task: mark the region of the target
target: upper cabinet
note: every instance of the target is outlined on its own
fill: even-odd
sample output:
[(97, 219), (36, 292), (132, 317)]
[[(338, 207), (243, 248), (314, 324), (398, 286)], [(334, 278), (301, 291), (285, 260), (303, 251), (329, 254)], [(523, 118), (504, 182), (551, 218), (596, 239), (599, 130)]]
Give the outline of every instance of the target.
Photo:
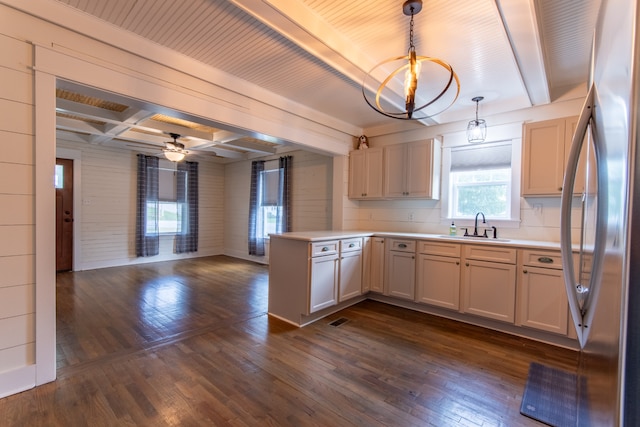
[(419, 198), (420, 199), (438, 199), (440, 184), (440, 160), (441, 154), (439, 142), (432, 140), (426, 140), (368, 149), (351, 151), (349, 157), (349, 198), (362, 200)]
[(439, 199), (440, 162), (440, 152), (439, 145), (433, 140), (426, 140), (384, 147), (384, 187), (383, 194), (385, 198), (408, 198)]
[(349, 198), (354, 199), (377, 199), (382, 198), (383, 192), (383, 148), (368, 148), (368, 149), (352, 151), (349, 156)]
[[(574, 132), (578, 121), (578, 116), (558, 119), (528, 123), (524, 125), (522, 161), (522, 196), (561, 196), (565, 169), (568, 158)], [(583, 150), (580, 157), (580, 163), (573, 193), (581, 194), (584, 190), (584, 166), (586, 162), (586, 157)], [(587, 147), (585, 143), (583, 149)]]

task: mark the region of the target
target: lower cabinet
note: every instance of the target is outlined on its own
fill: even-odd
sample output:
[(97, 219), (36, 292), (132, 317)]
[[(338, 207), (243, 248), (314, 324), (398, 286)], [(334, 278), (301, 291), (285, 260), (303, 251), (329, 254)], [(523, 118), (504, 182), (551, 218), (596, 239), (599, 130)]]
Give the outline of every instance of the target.
[(341, 241), (341, 251), (339, 270), (338, 301), (341, 302), (362, 294), (362, 274), (363, 270), (362, 263), (363, 259), (362, 246), (362, 238), (346, 240)]
[(462, 274), (462, 312), (511, 323), (515, 322), (516, 258), (516, 249), (484, 246), (480, 247), (468, 245), (464, 247), (464, 266)]
[(373, 237), (370, 243), (370, 256), (369, 260), (370, 262), (368, 271), (369, 275), (369, 290), (373, 292), (382, 293), (384, 292), (384, 280), (385, 248), (385, 238)]
[(339, 268), (339, 256), (337, 252), (333, 254), (325, 256), (312, 257), (310, 264), (310, 271), (309, 314), (333, 305), (337, 304), (337, 291)]
[(516, 325), (526, 336), (528, 328), (531, 336), (538, 336), (539, 331), (575, 339), (569, 324), (569, 311), (563, 276), (560, 252), (554, 249), (516, 248), (497, 245), (438, 240), (418, 240), (390, 237), (376, 237), (372, 236), (319, 241), (309, 241), (272, 236), (269, 272), (269, 314), (294, 324), (301, 326), (341, 306), (343, 302), (373, 291), (398, 300), (400, 306), (401, 300), (410, 301), (409, 306), (415, 309), (416, 303), (436, 307), (458, 312), (455, 316), (464, 318), (473, 323), (472, 315)]
[(519, 319), (520, 325), (563, 335), (567, 335), (569, 314), (568, 303), (564, 282), (560, 253), (553, 251), (537, 251), (523, 250), (523, 263), (519, 277), (520, 281), (519, 298)]
[(416, 296), (416, 302), (424, 303), (455, 310), (459, 310), (460, 292), (460, 244), (425, 242), (419, 242), (417, 259)]
[(386, 264), (387, 272), (387, 280), (385, 294), (391, 296), (404, 299), (414, 300), (415, 296), (415, 241), (411, 241), (394, 239), (389, 239), (389, 244), (387, 254), (387, 260)]

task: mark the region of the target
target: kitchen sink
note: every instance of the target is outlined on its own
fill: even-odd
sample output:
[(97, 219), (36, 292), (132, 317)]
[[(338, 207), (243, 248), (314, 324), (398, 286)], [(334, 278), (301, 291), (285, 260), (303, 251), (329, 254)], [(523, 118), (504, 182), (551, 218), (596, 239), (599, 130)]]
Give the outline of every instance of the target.
[(501, 242), (509, 242), (510, 240), (511, 239), (495, 238), (491, 238), (476, 236), (468, 236), (458, 235), (454, 236), (448, 235), (440, 235), (440, 237), (445, 238), (456, 239), (461, 240), (474, 241)]

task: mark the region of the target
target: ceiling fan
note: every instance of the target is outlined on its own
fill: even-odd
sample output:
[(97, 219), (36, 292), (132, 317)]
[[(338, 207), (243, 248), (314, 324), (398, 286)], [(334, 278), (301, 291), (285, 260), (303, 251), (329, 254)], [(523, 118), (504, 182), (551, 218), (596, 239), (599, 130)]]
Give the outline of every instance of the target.
[(173, 133), (168, 134), (173, 138), (173, 142), (165, 142), (165, 148), (162, 150), (166, 158), (171, 161), (176, 162), (182, 161), (184, 159), (185, 155), (189, 153), (189, 151), (185, 150), (184, 144), (177, 142), (177, 138), (181, 135)]

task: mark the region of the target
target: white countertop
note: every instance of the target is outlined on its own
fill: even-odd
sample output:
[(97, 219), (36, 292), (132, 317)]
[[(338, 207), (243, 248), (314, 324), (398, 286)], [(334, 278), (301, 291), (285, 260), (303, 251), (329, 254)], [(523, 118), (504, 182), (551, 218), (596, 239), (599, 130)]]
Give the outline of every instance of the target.
[(361, 231), (330, 231), (319, 231), (291, 232), (279, 234), (271, 234), (269, 238), (280, 238), (309, 241), (309, 242), (374, 236), (378, 237), (393, 238), (399, 238), (419, 240), (437, 240), (451, 242), (470, 244), (484, 244), (515, 247), (521, 247), (543, 249), (560, 250), (560, 242), (551, 242), (528, 240), (506, 239), (479, 238), (458, 236), (454, 237), (435, 234), (409, 233), (397, 232)]

